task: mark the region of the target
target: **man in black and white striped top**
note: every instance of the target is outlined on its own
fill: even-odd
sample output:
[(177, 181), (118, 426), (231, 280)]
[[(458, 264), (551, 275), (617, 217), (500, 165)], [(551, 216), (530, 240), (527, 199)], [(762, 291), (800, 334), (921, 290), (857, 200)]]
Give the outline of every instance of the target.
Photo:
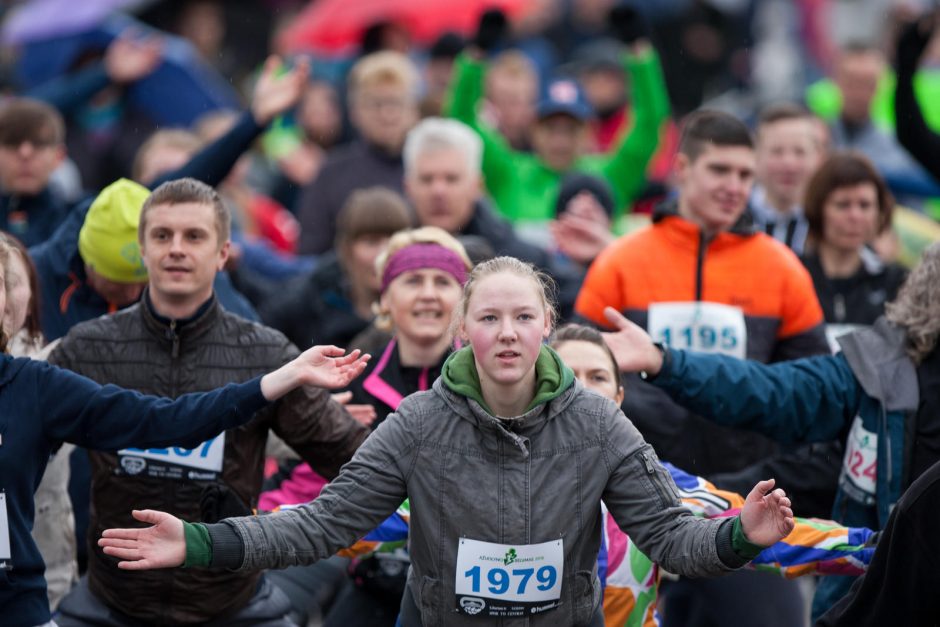
[(774, 238), (784, 243), (798, 255), (802, 254), (808, 232), (808, 227), (802, 211), (803, 194), (807, 183), (824, 155), (816, 130), (816, 125), (812, 113), (797, 105), (786, 103), (768, 106), (761, 114), (756, 133), (756, 184), (749, 203), (752, 215), (758, 228)]

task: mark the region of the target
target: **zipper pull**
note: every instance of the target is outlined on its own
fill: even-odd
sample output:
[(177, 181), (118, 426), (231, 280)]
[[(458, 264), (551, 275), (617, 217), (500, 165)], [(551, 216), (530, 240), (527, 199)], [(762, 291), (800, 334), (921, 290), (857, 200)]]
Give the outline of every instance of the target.
[(179, 357), (179, 336), (176, 330), (177, 321), (171, 319), (167, 333), (167, 338), (172, 340), (172, 344), (171, 355), (174, 360)]
[(655, 474), (655, 469), (653, 465), (652, 461), (647, 453), (640, 454), (644, 461), (646, 467), (647, 473), (651, 475)]
[(840, 293), (834, 295), (833, 302), (833, 312), (836, 320), (840, 322), (845, 320), (846, 316), (846, 308), (844, 295)]

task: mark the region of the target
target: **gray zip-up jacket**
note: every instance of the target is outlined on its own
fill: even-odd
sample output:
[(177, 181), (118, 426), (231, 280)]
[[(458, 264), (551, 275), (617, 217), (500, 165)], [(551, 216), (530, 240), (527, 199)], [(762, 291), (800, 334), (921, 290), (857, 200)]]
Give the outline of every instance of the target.
[(596, 564), (602, 529), (601, 500), (644, 553), (669, 571), (695, 577), (719, 575), (746, 562), (731, 549), (731, 521), (695, 519), (680, 503), (676, 486), (653, 452), (615, 403), (574, 383), (561, 395), (508, 422), (491, 416), (475, 401), (454, 393), (438, 378), (432, 390), (411, 395), (374, 432), (315, 501), (297, 508), (261, 517), (233, 518), (208, 527), (212, 545), (212, 566), (248, 569), (277, 568), (314, 562), (354, 543), (396, 510), (405, 497), (410, 497), (410, 552), (412, 561), (408, 584), (425, 626), (479, 624), (455, 611), (456, 558), (460, 537), (502, 544), (533, 544), (563, 539), (564, 563), (560, 607), (525, 619), (503, 619), (502, 625), (582, 625), (590, 621), (601, 599)]

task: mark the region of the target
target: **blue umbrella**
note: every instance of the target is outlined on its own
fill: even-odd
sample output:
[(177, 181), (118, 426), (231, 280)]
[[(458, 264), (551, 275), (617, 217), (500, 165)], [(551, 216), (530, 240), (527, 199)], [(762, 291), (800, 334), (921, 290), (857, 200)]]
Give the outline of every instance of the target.
[(73, 63), (83, 54), (90, 51), (101, 51), (130, 26), (136, 31), (160, 36), (164, 42), (162, 62), (151, 74), (130, 86), (127, 93), (129, 103), (144, 112), (159, 126), (189, 126), (204, 113), (221, 108), (240, 108), (239, 97), (227, 80), (201, 58), (192, 45), (184, 39), (156, 31), (125, 15), (112, 15), (91, 29), (83, 32), (47, 40), (29, 42), (22, 45), (17, 65), (17, 74), (20, 84), (27, 89), (61, 75), (70, 70)]

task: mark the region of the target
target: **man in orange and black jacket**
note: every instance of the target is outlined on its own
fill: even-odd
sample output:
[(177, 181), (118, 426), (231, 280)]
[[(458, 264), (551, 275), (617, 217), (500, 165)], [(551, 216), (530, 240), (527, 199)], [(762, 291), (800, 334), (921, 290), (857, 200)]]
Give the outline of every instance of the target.
[[(721, 353), (768, 363), (828, 352), (823, 327), (823, 315), (809, 275), (797, 257), (782, 244), (755, 229), (746, 208), (753, 181), (755, 156), (748, 128), (731, 115), (703, 110), (690, 116), (685, 125), (676, 162), (679, 197), (658, 207), (650, 226), (618, 239), (600, 254), (589, 269), (575, 306), (576, 314), (599, 326), (608, 326), (603, 310), (610, 306), (649, 331), (654, 340), (670, 347)], [(736, 489), (741, 482), (773, 476), (787, 490), (802, 515), (829, 516), (837, 482), (840, 452), (825, 445), (781, 456), (779, 447), (764, 436), (714, 425), (682, 408), (658, 389), (637, 377), (626, 382), (625, 412), (662, 457), (727, 489)], [(744, 610), (732, 602), (738, 612), (733, 624), (746, 619), (765, 625), (787, 624), (786, 612)], [(714, 610), (704, 609), (686, 616), (690, 623)], [(721, 603), (702, 603), (713, 608)]]

